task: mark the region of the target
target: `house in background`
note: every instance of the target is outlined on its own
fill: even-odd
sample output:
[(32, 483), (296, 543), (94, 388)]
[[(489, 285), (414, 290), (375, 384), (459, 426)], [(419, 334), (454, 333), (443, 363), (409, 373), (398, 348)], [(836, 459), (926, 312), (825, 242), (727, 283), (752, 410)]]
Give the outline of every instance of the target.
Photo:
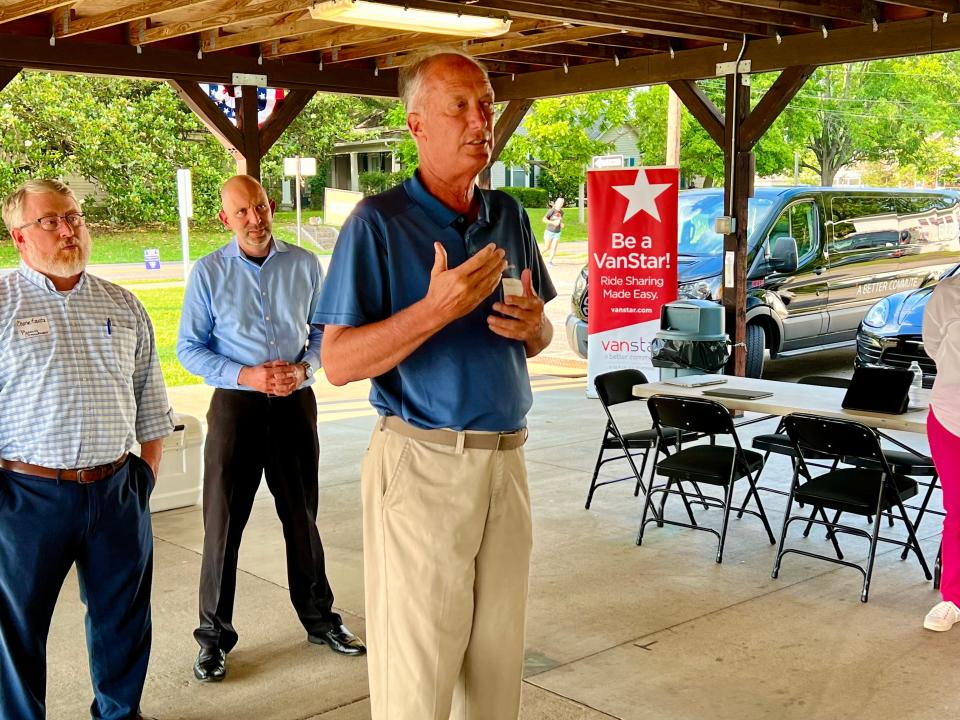
[[(401, 168), (394, 151), (396, 144), (406, 137), (406, 129), (379, 129), (370, 129), (370, 139), (339, 143), (334, 146), (328, 174), (327, 186), (339, 189), (359, 191), (359, 174), (368, 171), (396, 172)], [(542, 168), (535, 158), (525, 166), (508, 166), (497, 160), (491, 167), (491, 187), (536, 187)], [(628, 126), (618, 126), (598, 135), (598, 139), (611, 145), (606, 154), (623, 155), (625, 167), (639, 166), (642, 160), (638, 150), (638, 137), (635, 130)], [(516, 132), (523, 135), (524, 131), (522, 124)]]

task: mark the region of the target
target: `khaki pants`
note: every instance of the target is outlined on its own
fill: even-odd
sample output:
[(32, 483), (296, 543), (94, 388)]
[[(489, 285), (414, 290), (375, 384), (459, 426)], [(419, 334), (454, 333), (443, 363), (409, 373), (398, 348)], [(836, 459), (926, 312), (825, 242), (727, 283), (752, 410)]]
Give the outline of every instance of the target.
[(532, 530), (523, 448), (505, 451), (458, 448), (415, 440), (382, 428), (378, 422), (363, 462), (362, 475), (366, 616), (372, 720), (512, 720), (518, 717), (523, 664), (525, 615)]

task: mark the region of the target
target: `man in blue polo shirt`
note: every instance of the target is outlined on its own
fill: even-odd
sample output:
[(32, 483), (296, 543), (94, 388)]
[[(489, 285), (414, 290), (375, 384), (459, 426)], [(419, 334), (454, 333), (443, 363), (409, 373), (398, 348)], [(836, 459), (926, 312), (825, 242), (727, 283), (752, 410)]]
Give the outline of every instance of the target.
[(548, 346), (553, 330), (542, 309), (555, 295), (524, 210), (508, 194), (478, 190), (474, 183), (477, 173), (491, 161), (494, 95), (484, 69), (470, 57), (446, 50), (426, 52), (401, 71), (400, 93), (420, 156), (419, 172), (401, 186), (362, 202), (342, 229), (321, 296), (317, 320), (325, 325), (322, 355), (327, 378), (336, 385), (372, 378), (371, 402), (380, 414), (362, 469), (366, 605), (372, 718), (376, 720), (445, 720), (449, 717), (504, 720), (518, 716), (524, 645), (524, 621), (531, 543), (531, 518), (522, 446), (526, 438), (525, 417), (533, 401), (525, 361)]

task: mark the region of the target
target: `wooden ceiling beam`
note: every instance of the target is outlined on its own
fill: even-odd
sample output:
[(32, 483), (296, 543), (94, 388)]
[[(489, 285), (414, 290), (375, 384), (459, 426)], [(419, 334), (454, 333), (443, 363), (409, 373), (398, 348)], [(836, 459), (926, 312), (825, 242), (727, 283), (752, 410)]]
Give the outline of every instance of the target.
[(583, 27), (569, 29), (560, 29), (501, 39), (479, 40), (470, 42), (464, 46), (463, 51), (473, 56), (477, 56), (533, 48), (557, 43), (579, 41), (612, 34), (607, 28)]
[(401, 37), (390, 38), (377, 42), (356, 44), (343, 47), (327, 49), (321, 49), (323, 63), (332, 64), (392, 55), (399, 53), (409, 53), (436, 44), (445, 44), (450, 42), (450, 36), (421, 33), (411, 33)]
[[(817, 66), (960, 50), (960, 14), (951, 15), (945, 24), (939, 15), (907, 20), (880, 23), (876, 32), (869, 24), (832, 30), (827, 41), (817, 32), (783, 36), (779, 43), (774, 39), (754, 40), (748, 43), (743, 59), (750, 60), (753, 73), (777, 71), (799, 63)], [(665, 53), (621, 60), (618, 68), (606, 61), (569, 69), (569, 73), (555, 70), (518, 75), (512, 82), (497, 78), (492, 84), (499, 100), (532, 97), (554, 97), (562, 95), (668, 82), (673, 80), (715, 77), (717, 63), (736, 61), (740, 48), (739, 44), (730, 43), (727, 48), (716, 46), (676, 51), (674, 58)]]
[(331, 48), (337, 48), (342, 45), (373, 41), (377, 41), (404, 35), (400, 30), (380, 28), (338, 25), (335, 29), (302, 35), (295, 40), (285, 42), (275, 41), (261, 44), (261, 52), (264, 59), (271, 59)]
[(799, 14), (814, 14), (820, 17), (857, 23), (870, 23), (872, 19), (881, 19), (878, 3), (872, 0), (866, 0), (862, 2), (856, 2), (849, 0), (825, 0), (813, 3), (808, 0), (720, 0), (724, 4), (745, 6), (759, 8), (764, 8)]
[(55, 10), (53, 15), (54, 33), (57, 38), (64, 38), (146, 18), (161, 13), (182, 9), (201, 4), (207, 0), (146, 0), (120, 7), (104, 12), (84, 17), (74, 17), (70, 8)]
[(545, 50), (518, 50), (488, 56), (492, 60), (519, 63), (531, 65), (541, 65), (561, 68), (565, 65), (572, 67), (589, 63), (588, 59), (572, 56), (563, 55)]
[(667, 83), (688, 110), (701, 125), (720, 148), (725, 147), (725, 123), (723, 115), (695, 81), (687, 80), (678, 80)]
[(516, 18), (521, 17), (551, 20), (563, 23), (573, 23), (584, 26), (603, 27), (617, 31), (624, 30), (712, 42), (723, 42), (740, 40), (742, 36), (741, 28), (735, 31), (725, 31), (700, 28), (697, 23), (672, 24), (648, 20), (639, 20), (626, 17), (615, 17), (586, 10), (563, 10), (544, 6), (536, 2), (525, 0), (480, 0), (475, 4), (465, 5), (453, 0), (378, 0), (380, 3), (446, 12), (459, 12), (472, 15)]
[(574, 0), (550, 0), (544, 3), (527, 0), (479, 0), (470, 6), (456, 0), (377, 0), (387, 4), (451, 12), (464, 12), (467, 7), (474, 9), (476, 14), (502, 13), (511, 16), (529, 16), (550, 18), (583, 25), (588, 25), (601, 22), (608, 26), (631, 29), (634, 25), (639, 26), (653, 23), (659, 26), (690, 32), (696, 31), (732, 33), (737, 36), (744, 34), (760, 37), (775, 35), (776, 28), (766, 24), (706, 15), (694, 15), (675, 11), (670, 4), (667, 9), (652, 7), (640, 7), (635, 3), (616, 3), (609, 0), (599, 0), (589, 3), (589, 10), (584, 10), (585, 2)]
[(260, 152), (265, 155), (276, 142), (288, 126), (296, 119), (316, 93), (312, 90), (294, 90), (287, 94), (270, 115), (260, 129)]
[(173, 80), (168, 81), (181, 99), (194, 113), (220, 144), (232, 154), (243, 145), (243, 138), (240, 132), (227, 118), (218, 106), (196, 82)]
[(485, 58), (480, 58), (479, 62), (487, 69), (489, 73), (515, 76), (515, 75), (527, 72), (551, 69), (551, 66), (543, 65), (535, 65), (507, 62)]
[[(579, 42), (555, 43), (545, 48), (549, 52), (570, 56), (592, 59), (612, 60), (616, 57), (622, 59), (629, 56), (631, 50), (626, 48), (618, 48)], [(657, 52), (654, 50), (649, 50), (645, 52)]]
[(342, 26), (330, 22), (298, 17), (274, 23), (269, 26), (228, 34), (223, 34), (218, 30), (209, 30), (201, 33), (201, 48), (203, 52), (214, 52), (232, 48), (272, 41), (283, 38), (300, 36), (335, 29)]
[(52, 11), (62, 7), (74, 4), (78, 0), (23, 0), (0, 8), (0, 23), (10, 22), (40, 13)]
[(511, 137), (521, 123), (527, 112), (533, 104), (533, 99), (517, 99), (507, 103), (496, 120), (494, 127), (494, 142), (491, 155), (491, 164), (497, 160)]
[(815, 71), (816, 67), (811, 65), (787, 67), (751, 111), (747, 119), (740, 128), (740, 144), (743, 152), (750, 152), (755, 145)]
[(154, 45), (143, 48), (140, 54), (131, 45), (95, 43), (74, 39), (50, 45), (49, 38), (17, 34), (0, 34), (0, 66), (83, 74), (95, 74), (123, 77), (232, 84), (234, 73), (267, 74), (270, 86), (289, 89), (313, 89), (323, 92), (375, 97), (397, 97), (396, 75), (392, 73), (362, 75), (347, 66), (336, 66), (320, 71), (315, 63), (292, 60), (258, 63), (257, 57), (216, 53), (199, 57), (196, 52)]
[[(468, 43), (461, 47), (462, 51), (476, 57), (487, 55), (498, 54), (544, 46), (556, 43), (587, 39), (593, 37), (610, 34), (610, 30), (603, 28), (575, 28), (554, 30), (493, 40), (481, 40)], [(383, 57), (377, 60), (377, 66), (382, 69), (397, 68), (404, 66), (413, 58), (413, 53)], [(553, 63), (539, 63), (548, 65)]]
[(885, 4), (895, 5), (941, 13), (951, 13), (960, 12), (960, 3), (955, 0), (910, 0), (906, 1), (896, 0), (884, 0)]
[(130, 36), (132, 44), (143, 45), (171, 38), (215, 29), (237, 23), (256, 19), (267, 18), (298, 11), (300, 15), (317, 0), (271, 0), (252, 6), (252, 0), (227, 0), (218, 7), (215, 13), (204, 12), (187, 19), (150, 27), (148, 19), (137, 20), (130, 24)]
[[(750, 5), (728, 6), (713, 0), (671, 0), (666, 4), (660, 0), (633, 0), (626, 2), (619, 0), (591, 0), (590, 9), (609, 15), (616, 16), (635, 11), (646, 17), (667, 22), (675, 22), (667, 18), (667, 14), (676, 15), (681, 22), (687, 22), (690, 16), (705, 16), (725, 21), (724, 25), (703, 25), (717, 29), (735, 29), (727, 21), (739, 23), (757, 23), (786, 28), (805, 30), (818, 29), (827, 18), (816, 16), (815, 6), (809, 6), (804, 14), (784, 12)], [(575, 0), (543, 0), (542, 5), (566, 11), (583, 6)]]
[(21, 72), (21, 68), (13, 67), (0, 67), (0, 92)]
[[(414, 51), (436, 44), (450, 44), (455, 40), (462, 44), (466, 41), (462, 38), (452, 38), (448, 35), (421, 33), (410, 33), (403, 36), (384, 40), (379, 42), (356, 44), (345, 47), (339, 47), (336, 51), (317, 48), (322, 51), (322, 59), (324, 63), (337, 63)], [(520, 37), (522, 32), (542, 28), (548, 24), (541, 21), (523, 19), (512, 22), (510, 32), (502, 37)]]
[(657, 36), (646, 36), (640, 37), (633, 35), (620, 33), (592, 39), (591, 44), (595, 46), (614, 47), (619, 48), (643, 50), (668, 52), (670, 48), (670, 42), (665, 38)]

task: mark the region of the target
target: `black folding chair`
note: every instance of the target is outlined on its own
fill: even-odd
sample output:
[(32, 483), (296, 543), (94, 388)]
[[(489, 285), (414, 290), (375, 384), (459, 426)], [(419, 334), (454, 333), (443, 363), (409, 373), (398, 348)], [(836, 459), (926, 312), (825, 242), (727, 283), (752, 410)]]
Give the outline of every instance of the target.
[[(902, 501), (918, 494), (918, 484), (912, 478), (893, 472), (883, 453), (877, 431), (856, 422), (804, 414), (792, 414), (785, 418), (784, 425), (794, 447), (796, 462), (772, 577), (778, 576), (782, 558), (789, 552), (820, 559), (858, 569), (864, 576), (861, 600), (867, 602), (877, 546), (880, 541), (896, 544), (916, 553), (927, 580), (932, 579), (913, 527)], [(784, 546), (790, 523), (800, 520), (825, 526), (837, 558)], [(840, 533), (852, 534), (869, 539), (867, 567), (845, 560), (837, 538)], [(811, 475), (805, 456), (810, 450), (836, 458), (849, 458), (861, 466), (830, 470), (818, 476)], [(895, 517), (891, 511), (896, 507), (908, 533), (908, 542), (879, 536), (881, 516)], [(840, 512), (873, 517), (872, 532), (839, 523)], [(795, 500), (812, 506), (820, 519), (803, 515), (791, 516), (792, 507)], [(826, 508), (838, 513), (832, 521), (827, 518)], [(873, 461), (877, 467), (862, 467), (862, 461)]]
[[(638, 496), (641, 491), (646, 492), (643, 478), (650, 450), (655, 447), (658, 437), (656, 430), (651, 428), (632, 432), (621, 432), (611, 410), (615, 406), (630, 402), (641, 402), (640, 398), (634, 396), (632, 390), (635, 385), (648, 383), (642, 371), (635, 369), (624, 369), (598, 375), (595, 379), (595, 386), (607, 418), (605, 429), (584, 508), (589, 509), (596, 489), (602, 486), (629, 480), (635, 480), (634, 496)], [(625, 459), (629, 464), (632, 474), (620, 478), (598, 481), (601, 466), (607, 463)], [(665, 448), (677, 446), (681, 441), (698, 439), (698, 434), (682, 434), (675, 429), (666, 429), (663, 434)], [(634, 460), (635, 455), (643, 455), (639, 471)], [(603, 457), (608, 450), (622, 453), (609, 457)]]
[[(664, 485), (654, 486), (653, 479), (645, 500), (636, 544), (641, 546), (646, 524), (656, 522), (659, 527), (668, 524), (710, 532), (718, 538), (717, 564), (722, 560), (730, 512), (734, 510), (759, 517), (763, 524), (771, 545), (776, 543), (758, 494), (755, 479), (762, 469), (763, 459), (760, 453), (742, 448), (730, 413), (722, 404), (706, 399), (656, 395), (648, 399), (648, 407), (657, 433), (662, 438), (667, 429), (678, 428), (685, 432), (714, 436), (729, 435), (733, 441), (733, 447), (713, 444), (683, 448), (659, 460), (661, 442), (659, 438), (654, 456), (654, 476), (660, 475), (668, 479)], [(708, 484), (724, 488), (724, 498), (705, 496), (706, 504), (723, 509), (723, 517), (720, 531), (697, 524), (683, 482)], [(680, 495), (691, 523), (665, 520), (664, 514), (666, 499), (671, 494)], [(740, 507), (733, 507), (733, 492), (736, 481), (747, 478), (749, 488)], [(653, 495), (662, 494), (659, 512), (660, 517), (647, 518), (648, 510), (652, 507)], [(757, 511), (746, 508), (751, 496), (755, 500)]]
[[(765, 466), (770, 454), (784, 455), (791, 458), (791, 462), (795, 463), (793, 446), (783, 427), (782, 418), (774, 433), (763, 434), (755, 436), (752, 442), (752, 447), (764, 453), (764, 462)], [(823, 387), (831, 387), (844, 389), (850, 386), (850, 379), (827, 376), (806, 376), (797, 381), (798, 384), (811, 385)], [(760, 485), (759, 489), (764, 491), (787, 496), (787, 491)], [(815, 453), (810, 453), (807, 460), (827, 460), (826, 456), (819, 456)], [(840, 461), (836, 459), (832, 464), (832, 469), (836, 468)]]

